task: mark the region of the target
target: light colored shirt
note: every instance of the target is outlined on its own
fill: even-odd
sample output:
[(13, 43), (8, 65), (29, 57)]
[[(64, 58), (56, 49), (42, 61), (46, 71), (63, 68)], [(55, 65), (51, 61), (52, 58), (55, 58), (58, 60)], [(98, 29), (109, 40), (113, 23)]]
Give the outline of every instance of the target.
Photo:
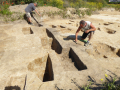
[(90, 26), (91, 22), (89, 21), (84, 21), (88, 24), (86, 26), (82, 28), (81, 29), (85, 31), (90, 29), (91, 27)]

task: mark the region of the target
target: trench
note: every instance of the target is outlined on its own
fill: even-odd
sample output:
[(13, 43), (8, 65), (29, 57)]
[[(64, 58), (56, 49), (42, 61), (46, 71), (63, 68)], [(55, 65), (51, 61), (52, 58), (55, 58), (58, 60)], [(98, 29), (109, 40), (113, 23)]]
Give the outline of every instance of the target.
[(117, 53), (117, 54), (120, 58), (120, 48)]
[(48, 54), (47, 64), (46, 62), (46, 67), (43, 79), (43, 82), (50, 81), (54, 80), (54, 75), (52, 65), (51, 59)]
[(70, 48), (69, 54), (69, 58), (71, 58), (74, 63), (76, 68), (79, 70), (83, 70), (87, 69), (87, 67), (80, 59), (76, 54), (72, 48)]
[[(54, 51), (55, 50), (56, 53), (58, 54), (62, 54), (62, 57), (65, 59), (70, 60), (74, 63), (74, 67), (78, 70), (83, 70), (87, 69), (87, 67), (80, 59), (77, 55), (72, 48), (67, 48), (70, 50), (66, 50), (66, 48), (62, 47), (62, 46), (54, 36), (51, 31), (48, 30), (50, 29), (46, 29), (46, 34), (47, 32), (48, 37), (53, 38), (53, 39), (51, 47)], [(63, 57), (68, 57), (66, 58)], [(64, 52), (65, 52), (65, 53), (64, 54)], [(66, 54), (66, 52), (67, 52), (67, 53)]]
[(52, 44), (51, 47), (54, 51), (55, 50), (56, 53), (61, 54), (62, 52), (62, 47), (59, 42), (55, 39), (54, 35), (47, 29), (46, 28), (46, 32), (48, 36), (48, 37), (53, 38)]
[[(67, 70), (68, 71), (72, 71), (69, 69), (76, 70), (83, 70), (87, 69), (87, 67), (78, 56), (73, 49), (69, 47), (70, 48), (64, 48), (60, 43), (55, 37), (52, 33), (52, 32), (47, 29), (46, 28), (46, 33), (48, 37), (49, 39), (49, 37), (52, 38), (51, 42), (51, 46), (50, 44), (52, 51), (53, 49), (56, 53), (56, 55), (57, 55), (62, 59), (59, 59), (61, 64), (64, 64), (64, 62), (62, 62), (62, 60), (66, 62), (66, 65), (62, 65), (62, 67), (65, 67), (63, 71), (63, 72)], [(38, 77), (38, 78), (42, 79), (43, 82), (53, 81), (54, 80), (54, 76), (55, 74), (52, 62), (54, 60), (50, 59), (53, 57), (48, 54), (48, 56), (43, 56), (45, 57), (35, 59), (34, 61), (29, 63), (28, 68), (29, 71), (34, 72), (35, 72)], [(48, 43), (47, 39), (46, 42), (47, 43)], [(45, 67), (44, 66), (44, 64), (46, 64)], [(44, 68), (44, 72), (43, 71)], [(69, 66), (66, 66), (67, 65)]]
[(44, 82), (49, 81), (55, 80), (54, 79), (54, 75), (52, 66), (51, 57), (50, 59), (49, 55), (45, 55), (44, 57), (38, 58), (33, 61), (29, 63), (27, 67), (29, 71), (36, 73), (37, 77)]

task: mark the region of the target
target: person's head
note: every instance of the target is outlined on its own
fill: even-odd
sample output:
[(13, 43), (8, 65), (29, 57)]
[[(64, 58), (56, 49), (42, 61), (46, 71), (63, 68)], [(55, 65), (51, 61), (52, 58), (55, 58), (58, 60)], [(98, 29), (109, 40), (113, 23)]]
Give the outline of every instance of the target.
[(83, 20), (81, 20), (80, 23), (80, 25), (82, 28), (86, 26), (86, 22)]
[(34, 6), (37, 6), (37, 3), (34, 3)]

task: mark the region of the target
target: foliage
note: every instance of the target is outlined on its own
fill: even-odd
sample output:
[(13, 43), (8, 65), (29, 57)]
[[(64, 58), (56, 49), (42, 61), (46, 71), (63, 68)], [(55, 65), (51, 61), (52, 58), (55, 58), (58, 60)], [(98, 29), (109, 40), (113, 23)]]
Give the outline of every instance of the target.
[(91, 90), (93, 89), (89, 89), (91, 84), (93, 83), (91, 82), (90, 81), (89, 85), (88, 85), (84, 87), (83, 86), (84, 90)]
[[(102, 89), (105, 90), (119, 90), (120, 89), (120, 85), (117, 85), (115, 84), (116, 78), (114, 78), (111, 80), (109, 80), (107, 74), (105, 74), (105, 82), (102, 83), (104, 84), (102, 84), (104, 88)], [(103, 81), (103, 80), (102, 79), (102, 81)]]
[(61, 8), (63, 8), (63, 1), (61, 0), (38, 0), (37, 3), (38, 1), (38, 6), (51, 6)]
[[(45, 14), (48, 14), (48, 16), (53, 17), (56, 15), (59, 15), (64, 18), (69, 18), (67, 17), (71, 18), (71, 16), (66, 14), (67, 12), (66, 8), (65, 10), (66, 5), (64, 8), (64, 4), (66, 3), (68, 4), (67, 6), (74, 8), (75, 8), (74, 14), (75, 14), (80, 17), (84, 16), (85, 15), (91, 15), (93, 11), (102, 9), (104, 7), (112, 7), (116, 9), (117, 10), (119, 10), (120, 9), (120, 5), (118, 4), (107, 4), (108, 2), (108, 0), (2, 0), (0, 8), (0, 13), (4, 15), (12, 15), (12, 11), (11, 13), (8, 8), (9, 8), (10, 5), (22, 4), (26, 4), (36, 2), (38, 3), (38, 6), (50, 6), (57, 7), (63, 10), (56, 12), (49, 12)], [(85, 10), (81, 10), (78, 8), (88, 8)], [(11, 20), (14, 21), (14, 19)]]
[(120, 4), (108, 4), (108, 8), (116, 8), (114, 9), (119, 10), (120, 8)]
[(24, 4), (33, 3), (37, 0), (11, 0), (11, 2), (14, 2), (16, 4)]
[(1, 16), (3, 17), (5, 22), (11, 21), (14, 22), (12, 21), (20, 20), (24, 18), (24, 15), (21, 13), (19, 13), (15, 12), (14, 14), (10, 15), (5, 15)]
[[(106, 73), (105, 76), (105, 82), (104, 79), (101, 79), (102, 83), (101, 87), (102, 85), (102, 89), (99, 90), (120, 90), (120, 84), (115, 84), (116, 78), (111, 79), (113, 80), (108, 79), (108, 77)], [(84, 87), (83, 86), (84, 90), (93, 90), (91, 89), (90, 89), (92, 84), (90, 81), (89, 85), (88, 85)]]
[(55, 7), (62, 8), (63, 8), (63, 1), (61, 0), (50, 0), (50, 4)]
[(4, 3), (0, 6), (0, 13), (4, 15), (11, 15), (13, 13), (11, 12), (10, 12), (8, 8), (9, 8), (10, 4), (10, 2), (9, 4), (6, 0), (6, 2), (2, 2)]

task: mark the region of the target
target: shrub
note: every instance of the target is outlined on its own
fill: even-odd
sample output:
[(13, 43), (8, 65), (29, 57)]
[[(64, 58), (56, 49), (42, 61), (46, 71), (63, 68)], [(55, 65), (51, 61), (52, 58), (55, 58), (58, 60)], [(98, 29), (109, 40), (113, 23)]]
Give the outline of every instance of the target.
[(63, 1), (61, 0), (50, 0), (50, 5), (52, 5), (54, 7), (63, 8)]
[(38, 4), (38, 6), (51, 6), (61, 8), (63, 8), (63, 1), (61, 0), (40, 0), (42, 1), (38, 0), (37, 0)]
[(98, 10), (102, 9), (103, 5), (102, 3), (97, 3), (97, 8)]
[(8, 8), (9, 8), (10, 4), (6, 1), (7, 2), (3, 2), (3, 3), (0, 7), (1, 8), (0, 13), (4, 15), (11, 15), (13, 13), (11, 12), (10, 12)]
[[(99, 83), (100, 87), (101, 87), (103, 88), (99, 90), (120, 90), (120, 84), (114, 83), (116, 82), (116, 78), (112, 78), (112, 80), (109, 79), (106, 73), (105, 76), (105, 82), (104, 79), (101, 79), (102, 83), (101, 86)], [(90, 81), (89, 85), (83, 87), (84, 89), (85, 90), (93, 90), (89, 88), (93, 88), (91, 87), (92, 83)], [(94, 84), (94, 83), (93, 82), (93, 84)], [(99, 87), (98, 86), (98, 88), (99, 88)], [(96, 87), (96, 89), (97, 89), (97, 88)]]

